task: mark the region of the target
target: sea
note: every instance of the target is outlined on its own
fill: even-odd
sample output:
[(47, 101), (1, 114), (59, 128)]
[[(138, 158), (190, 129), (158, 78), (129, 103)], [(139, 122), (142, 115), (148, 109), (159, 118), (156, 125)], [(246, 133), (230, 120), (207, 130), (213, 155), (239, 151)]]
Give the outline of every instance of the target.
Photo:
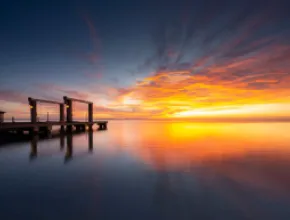
[(97, 219), (111, 220), (115, 219), (134, 220), (181, 220), (206, 219), (236, 220), (241, 219), (290, 220), (290, 123), (220, 123), (120, 120), (109, 122), (107, 130), (67, 134), (54, 133), (45, 137), (35, 136), (28, 139), (8, 142), (0, 146), (0, 219), (6, 220), (23, 219), (60, 220), (67, 219), (72, 220)]

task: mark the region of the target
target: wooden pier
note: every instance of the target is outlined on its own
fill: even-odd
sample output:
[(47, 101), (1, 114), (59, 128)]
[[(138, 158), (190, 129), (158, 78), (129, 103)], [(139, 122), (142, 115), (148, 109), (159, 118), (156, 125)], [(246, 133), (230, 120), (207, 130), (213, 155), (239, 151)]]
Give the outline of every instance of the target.
[[(64, 132), (65, 131), (70, 132), (74, 130), (74, 128), (78, 131), (83, 131), (87, 129), (92, 130), (95, 123), (98, 127), (98, 130), (106, 130), (107, 128), (108, 121), (93, 121), (93, 103), (88, 101), (71, 98), (64, 96), (64, 103), (55, 101), (29, 98), (28, 99), (30, 110), (30, 122), (0, 122), (0, 133), (12, 133), (16, 134), (21, 135), (28, 131), (29, 134), (46, 133), (51, 133), (53, 126), (60, 126), (60, 131)], [(42, 102), (59, 105), (59, 114), (60, 118), (59, 121), (55, 121), (39, 122), (37, 120), (37, 102)], [(88, 121), (86, 122), (73, 121), (72, 112), (73, 112), (72, 103), (74, 102), (79, 102), (83, 103), (88, 104)], [(66, 107), (66, 121), (65, 118), (65, 114), (64, 110)]]
[(31, 134), (40, 133), (49, 133), (52, 131), (52, 127), (55, 126), (59, 126), (61, 127), (61, 131), (72, 131), (74, 127), (76, 131), (81, 131), (86, 130), (86, 128), (92, 129), (92, 128), (94, 124), (98, 125), (98, 129), (101, 130), (106, 130), (107, 128), (107, 121), (96, 121), (91, 123), (89, 122), (39, 122), (35, 123), (25, 122), (5, 123), (1, 123), (0, 126), (0, 133), (10, 132), (11, 133), (20, 134), (24, 134), (25, 130)]

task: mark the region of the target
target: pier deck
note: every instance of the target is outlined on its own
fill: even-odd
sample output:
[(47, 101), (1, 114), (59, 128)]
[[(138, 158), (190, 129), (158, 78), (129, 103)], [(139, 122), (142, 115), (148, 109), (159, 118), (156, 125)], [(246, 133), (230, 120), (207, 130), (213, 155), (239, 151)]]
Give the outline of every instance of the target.
[(98, 125), (100, 130), (105, 129), (107, 129), (107, 125), (108, 121), (103, 121), (85, 122), (81, 122), (77, 121), (69, 122), (50, 121), (48, 122), (39, 122), (35, 123), (27, 122), (14, 122), (6, 123), (8, 122), (0, 123), (0, 133), (3, 132), (7, 131), (18, 132), (23, 133), (24, 131), (35, 132), (44, 131), (48, 132), (52, 130), (52, 126), (60, 126), (63, 130), (66, 126), (66, 130), (71, 130), (73, 126), (74, 127), (78, 130), (83, 130), (87, 127), (92, 128), (94, 124)]

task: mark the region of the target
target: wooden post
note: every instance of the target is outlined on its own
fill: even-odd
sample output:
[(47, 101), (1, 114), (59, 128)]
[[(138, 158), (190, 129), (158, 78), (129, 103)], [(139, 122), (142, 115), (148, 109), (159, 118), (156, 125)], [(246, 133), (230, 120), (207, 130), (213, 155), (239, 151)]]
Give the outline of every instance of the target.
[(30, 128), (29, 133), (30, 135), (34, 135), (38, 133), (39, 132), (39, 128), (35, 126), (35, 127)]
[(65, 129), (64, 125), (61, 125), (60, 132), (63, 133), (65, 132)]
[(60, 117), (60, 122), (64, 122), (65, 118), (64, 117), (64, 104), (60, 104), (59, 107), (59, 109), (60, 113), (59, 111)]
[(90, 123), (94, 122), (93, 121), (93, 105), (94, 104), (90, 103), (88, 105), (88, 118)]
[(29, 97), (28, 99), (30, 108), (31, 122), (32, 123), (36, 123), (37, 121), (37, 105), (36, 101)]
[(73, 108), (72, 104), (72, 100), (68, 100), (67, 116), (67, 121), (70, 122), (74, 121), (73, 120), (73, 111), (72, 106)]
[(66, 128), (67, 133), (68, 132), (72, 132), (73, 130), (73, 126), (71, 125), (67, 125)]
[(46, 134), (49, 135), (52, 133), (52, 125), (48, 125), (50, 126), (46, 126), (45, 129)]
[[(65, 104), (60, 104), (59, 106), (60, 122), (64, 122), (65, 121), (64, 110)], [(64, 132), (65, 128), (64, 130), (64, 125), (61, 125), (61, 127), (60, 131), (63, 132)]]
[(64, 101), (66, 105), (66, 111), (67, 115), (66, 113), (67, 118), (67, 122), (72, 122), (72, 101), (71, 99), (67, 99), (66, 95), (64, 98)]

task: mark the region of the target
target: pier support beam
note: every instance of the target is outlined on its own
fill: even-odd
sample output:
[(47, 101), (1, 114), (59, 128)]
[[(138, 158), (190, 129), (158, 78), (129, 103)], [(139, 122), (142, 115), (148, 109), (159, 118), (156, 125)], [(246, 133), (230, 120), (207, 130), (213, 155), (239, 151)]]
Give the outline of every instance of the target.
[[(88, 106), (88, 121), (91, 123), (93, 123), (93, 103), (89, 103)], [(89, 131), (92, 131), (93, 130), (92, 125), (93, 127), (93, 124), (89, 124)]]
[(61, 125), (60, 130), (61, 133), (64, 133), (65, 131), (65, 126), (63, 125)]
[(52, 131), (52, 126), (47, 126), (45, 130), (46, 135), (51, 135)]
[(37, 104), (36, 100), (33, 99), (29, 97), (28, 99), (30, 108), (31, 122), (32, 123), (36, 123), (37, 121)]
[(81, 125), (75, 125), (76, 131), (81, 131)]
[(68, 132), (72, 132), (73, 130), (73, 126), (71, 125), (67, 125), (66, 128), (67, 133)]
[(36, 126), (34, 127), (29, 130), (29, 134), (31, 135), (35, 135), (38, 134), (39, 130), (40, 129)]
[(93, 121), (93, 103), (89, 103), (88, 106), (88, 120), (91, 124)]
[(52, 132), (52, 126), (50, 125), (46, 126), (39, 127), (39, 132), (41, 133), (49, 136)]
[[(60, 122), (65, 122), (64, 108), (65, 104), (60, 104), (59, 107), (60, 118)], [(65, 126), (61, 125), (60, 131), (63, 132), (65, 131), (64, 127)]]
[(60, 104), (59, 107), (60, 121), (60, 122), (64, 122), (65, 121), (64, 108), (64, 104)]
[(66, 106), (66, 112), (67, 122), (71, 122), (73, 121), (72, 114), (72, 100), (67, 98), (68, 97), (64, 97), (64, 101)]

